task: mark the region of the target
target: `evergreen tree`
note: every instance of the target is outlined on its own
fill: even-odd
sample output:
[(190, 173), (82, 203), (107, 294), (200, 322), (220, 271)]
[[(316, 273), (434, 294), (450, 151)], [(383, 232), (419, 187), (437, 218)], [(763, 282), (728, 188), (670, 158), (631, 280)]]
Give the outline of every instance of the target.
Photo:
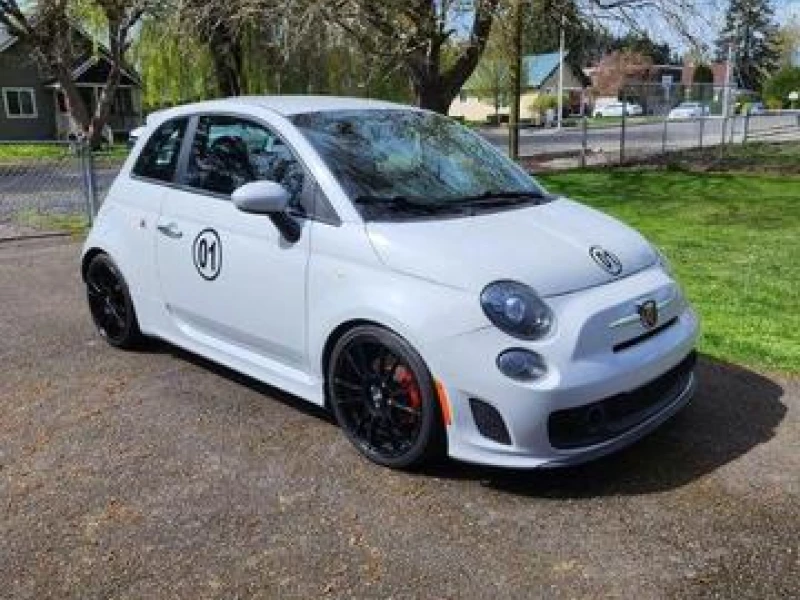
[(779, 55), (777, 48), (778, 38), (778, 28), (774, 19), (774, 12), (769, 0), (731, 0), (724, 27), (717, 41), (717, 59), (721, 61), (727, 60), (729, 45), (733, 46), (735, 57), (733, 66), (734, 70), (734, 82), (749, 90), (759, 90), (764, 80), (777, 66)]

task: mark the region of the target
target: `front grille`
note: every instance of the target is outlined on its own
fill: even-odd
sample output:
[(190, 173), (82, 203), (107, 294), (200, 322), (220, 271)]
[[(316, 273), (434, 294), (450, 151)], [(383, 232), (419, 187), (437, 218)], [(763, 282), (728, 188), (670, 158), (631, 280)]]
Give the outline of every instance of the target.
[(471, 398), (469, 402), (475, 423), (478, 430), (483, 436), (501, 444), (510, 445), (511, 439), (505, 424), (499, 412), (491, 405), (481, 400)]
[(686, 387), (696, 362), (696, 352), (691, 352), (680, 364), (656, 379), (632, 391), (616, 395), (584, 406), (552, 412), (548, 420), (548, 430), (551, 446), (561, 449), (568, 449), (598, 444), (618, 436), (635, 427), (674, 401)]

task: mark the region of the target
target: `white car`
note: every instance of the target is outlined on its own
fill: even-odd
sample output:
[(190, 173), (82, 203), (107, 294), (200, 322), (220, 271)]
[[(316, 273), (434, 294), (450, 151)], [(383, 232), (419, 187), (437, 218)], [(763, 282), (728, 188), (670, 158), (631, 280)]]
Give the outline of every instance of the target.
[(127, 144), (128, 148), (133, 148), (140, 137), (142, 137), (146, 131), (146, 125), (142, 125), (133, 129), (129, 132), (128, 137)]
[(592, 114), (594, 118), (613, 117), (622, 117), (623, 113), (627, 116), (640, 116), (644, 113), (641, 105), (633, 103), (614, 102), (595, 107), (595, 108)]
[(445, 117), (418, 109), (377, 101), (324, 97), (245, 97), (179, 107), (161, 112), (126, 161), (96, 219), (82, 254), (82, 272), (93, 322), (111, 345), (127, 348), (151, 335), (330, 409), (347, 436), (366, 457), (386, 466), (408, 467), (444, 451), (457, 460), (511, 467), (559, 466), (582, 462), (625, 447), (660, 425), (689, 401), (695, 385), (694, 366), (698, 320), (656, 249), (629, 227), (581, 204), (551, 194), (479, 136)]
[(710, 110), (709, 106), (698, 102), (683, 102), (671, 110), (668, 115), (668, 119), (673, 120), (699, 118), (710, 115)]

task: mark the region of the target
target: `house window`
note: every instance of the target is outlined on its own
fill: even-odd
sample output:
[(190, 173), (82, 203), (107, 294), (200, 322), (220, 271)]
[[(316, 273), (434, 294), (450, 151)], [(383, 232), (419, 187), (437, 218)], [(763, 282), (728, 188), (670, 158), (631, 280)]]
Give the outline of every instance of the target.
[(10, 119), (28, 119), (37, 118), (37, 113), (34, 90), (31, 88), (3, 88), (2, 92), (5, 108), (6, 116)]

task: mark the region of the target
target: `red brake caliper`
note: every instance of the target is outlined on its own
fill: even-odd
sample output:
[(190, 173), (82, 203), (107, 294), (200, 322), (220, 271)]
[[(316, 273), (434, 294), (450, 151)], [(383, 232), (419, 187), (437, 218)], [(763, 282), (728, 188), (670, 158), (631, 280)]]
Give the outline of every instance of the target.
[(421, 409), (422, 401), (420, 391), (414, 376), (410, 369), (401, 365), (395, 371), (394, 379), (402, 388), (408, 400), (409, 407), (416, 409)]

